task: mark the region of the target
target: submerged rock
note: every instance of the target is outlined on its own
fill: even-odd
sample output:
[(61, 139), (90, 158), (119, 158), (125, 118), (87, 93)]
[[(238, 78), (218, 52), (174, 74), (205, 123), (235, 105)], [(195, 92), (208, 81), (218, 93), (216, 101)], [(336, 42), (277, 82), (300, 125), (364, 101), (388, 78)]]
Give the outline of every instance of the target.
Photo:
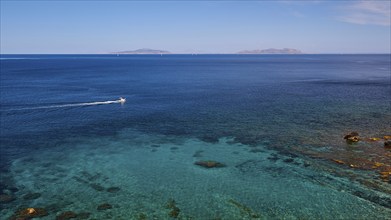
[(345, 162), (341, 160), (336, 159), (332, 159), (332, 161), (338, 164), (345, 164)]
[(140, 220), (147, 220), (148, 219), (146, 214), (144, 213), (140, 213), (137, 215), (137, 219)]
[(120, 192), (120, 188), (118, 187), (109, 187), (107, 190), (107, 192), (114, 193), (118, 192), (119, 190)]
[(259, 219), (261, 216), (257, 213), (255, 212), (250, 208), (243, 204), (239, 203), (239, 202), (232, 199), (229, 199), (228, 202), (235, 206), (237, 208), (241, 211), (241, 213), (245, 214), (246, 215), (242, 217), (250, 217), (252, 219)]
[(166, 204), (166, 208), (171, 209), (175, 207), (176, 205), (176, 203), (174, 199), (170, 198), (167, 202)]
[(346, 139), (347, 143), (351, 144), (354, 143), (355, 143), (361, 140), (360, 139), (358, 136), (352, 136), (354, 137), (350, 137)]
[(294, 159), (290, 158), (286, 158), (288, 159), (284, 159), (283, 162), (287, 163), (291, 163), (294, 162)]
[(215, 161), (198, 161), (193, 164), (207, 168), (216, 168), (225, 167), (226, 165), (222, 163)]
[(166, 209), (167, 208), (172, 210), (168, 213), (169, 216), (173, 218), (177, 218), (180, 213), (180, 209), (176, 206), (176, 203), (174, 199), (169, 199), (166, 205)]
[(169, 216), (173, 218), (177, 218), (180, 213), (180, 209), (177, 207), (173, 208), (169, 213)]
[(100, 210), (105, 210), (113, 208), (111, 207), (113, 206), (107, 203), (104, 203), (100, 205), (97, 207), (97, 210), (102, 211)]
[(11, 195), (5, 194), (1, 194), (0, 197), (0, 203), (8, 203), (13, 201), (17, 198)]
[(78, 217), (77, 216), (77, 214), (71, 211), (67, 211), (60, 214), (60, 215), (56, 217), (56, 220), (66, 220), (74, 218)]
[(40, 193), (29, 193), (23, 196), (24, 201), (25, 200), (33, 200), (38, 198), (42, 196), (41, 195)]
[(352, 132), (344, 136), (344, 138), (348, 144), (356, 143), (356, 142), (360, 141), (359, 134), (356, 132)]
[(385, 166), (385, 164), (380, 162), (375, 161), (372, 166), (371, 169), (375, 169)]
[(22, 209), (18, 209), (17, 211), (15, 211), (14, 215), (9, 218), (13, 220), (18, 220), (31, 219), (33, 218), (47, 216), (48, 214), (48, 213), (45, 209), (41, 208), (26, 208)]
[(386, 140), (391, 140), (391, 135), (387, 135), (383, 136), (383, 139)]
[(357, 132), (352, 132), (344, 136), (344, 139), (346, 139), (353, 136), (359, 136), (359, 133)]
[(379, 172), (380, 176), (380, 178), (383, 180), (381, 181), (387, 182), (391, 181), (390, 180), (391, 171), (381, 171), (383, 172)]
[(91, 187), (97, 191), (103, 191), (106, 189), (104, 187), (98, 184), (94, 183), (93, 183), (89, 185), (91, 186)]
[(16, 187), (9, 187), (6, 189), (14, 193), (19, 191), (20, 190)]
[(391, 141), (385, 141), (384, 144), (385, 149), (386, 148), (390, 148), (391, 150)]
[(79, 213), (77, 216), (77, 219), (88, 219), (90, 217), (91, 213), (87, 212), (81, 212), (83, 213)]

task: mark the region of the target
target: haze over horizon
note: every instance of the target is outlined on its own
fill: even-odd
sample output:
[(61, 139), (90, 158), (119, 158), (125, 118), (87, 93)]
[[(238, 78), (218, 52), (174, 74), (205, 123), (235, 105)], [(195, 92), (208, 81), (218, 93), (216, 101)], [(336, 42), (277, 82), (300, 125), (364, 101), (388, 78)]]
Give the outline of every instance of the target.
[(143, 2), (133, 1), (8, 1), (1, 0), (1, 40), (0, 54), (103, 54), (118, 51), (136, 50), (142, 48), (165, 50), (175, 53), (235, 53), (245, 50), (294, 48), (306, 53), (391, 53), (391, 45), (390, 41), (391, 5), (390, 1), (377, 0), (359, 1), (217, 1), (178, 2), (174, 1)]

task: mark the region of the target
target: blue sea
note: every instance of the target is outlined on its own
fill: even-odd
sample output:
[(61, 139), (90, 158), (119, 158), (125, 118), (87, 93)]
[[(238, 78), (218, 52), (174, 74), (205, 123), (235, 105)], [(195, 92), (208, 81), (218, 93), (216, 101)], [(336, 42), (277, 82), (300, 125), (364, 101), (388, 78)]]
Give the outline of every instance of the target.
[[(391, 150), (383, 147), (391, 134), (391, 54), (381, 55), (118, 55), (1, 55), (0, 93), (1, 117), (0, 132), (1, 156), (0, 219), (71, 219), (190, 219), (210, 220), (217, 219), (391, 219)], [(357, 131), (361, 140), (353, 144), (345, 141), (344, 135)], [(119, 97), (127, 98), (124, 104), (118, 102)], [(26, 214), (27, 208), (35, 208), (30, 214)]]

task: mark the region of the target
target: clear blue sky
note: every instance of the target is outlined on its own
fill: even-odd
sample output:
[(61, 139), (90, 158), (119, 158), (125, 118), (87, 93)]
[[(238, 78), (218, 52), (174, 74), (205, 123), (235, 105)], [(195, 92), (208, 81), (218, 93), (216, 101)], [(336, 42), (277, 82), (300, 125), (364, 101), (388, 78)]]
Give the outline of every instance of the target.
[(371, 1), (293, 1), (195, 1), (191, 2), (175, 1), (68, 1), (1, 1), (1, 53), (103, 53), (143, 48), (162, 49), (177, 53), (232, 53), (242, 50), (277, 48), (296, 48), (308, 53), (391, 53), (390, 38), (390, 1), (377, 0)]

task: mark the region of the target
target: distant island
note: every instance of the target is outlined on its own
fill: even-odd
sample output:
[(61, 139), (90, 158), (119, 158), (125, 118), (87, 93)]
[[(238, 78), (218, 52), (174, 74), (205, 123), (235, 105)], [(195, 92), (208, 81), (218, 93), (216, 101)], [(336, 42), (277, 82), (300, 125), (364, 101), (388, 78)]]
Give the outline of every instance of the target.
[(131, 51), (127, 51), (111, 52), (114, 54), (171, 54), (171, 52), (163, 50), (158, 50), (146, 48), (141, 48), (143, 49), (132, 50), (134, 51), (129, 50)]
[[(266, 49), (258, 50), (260, 49), (252, 50), (245, 50), (237, 52), (236, 54), (301, 54), (303, 53), (299, 50), (290, 48), (285, 48), (281, 49), (269, 48), (271, 49)], [(173, 54), (169, 51), (164, 50), (160, 50), (145, 48), (141, 48), (143, 49), (132, 50), (113, 52), (110, 53), (112, 54)]]
[(269, 48), (271, 49), (255, 50), (244, 50), (237, 53), (238, 54), (302, 54), (302, 52), (300, 50), (288, 48), (279, 49)]

